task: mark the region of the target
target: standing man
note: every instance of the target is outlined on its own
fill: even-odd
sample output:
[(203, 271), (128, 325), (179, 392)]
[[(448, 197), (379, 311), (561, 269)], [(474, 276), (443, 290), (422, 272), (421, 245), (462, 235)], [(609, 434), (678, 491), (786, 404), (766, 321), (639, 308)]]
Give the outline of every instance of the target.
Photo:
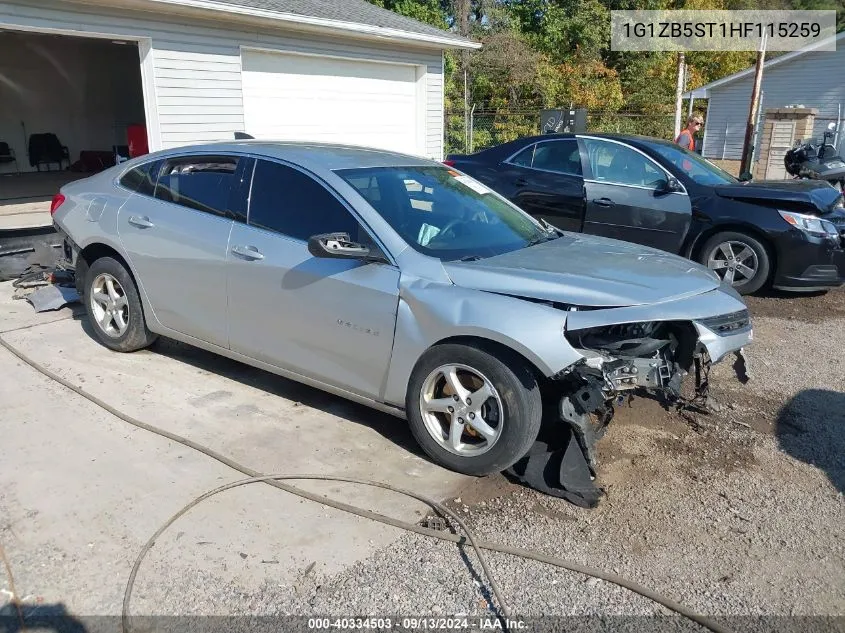
[(703, 117), (699, 114), (694, 114), (687, 119), (687, 127), (683, 130), (681, 132), (675, 140), (678, 145), (693, 152), (695, 151), (695, 139), (694, 135), (698, 132), (703, 124)]

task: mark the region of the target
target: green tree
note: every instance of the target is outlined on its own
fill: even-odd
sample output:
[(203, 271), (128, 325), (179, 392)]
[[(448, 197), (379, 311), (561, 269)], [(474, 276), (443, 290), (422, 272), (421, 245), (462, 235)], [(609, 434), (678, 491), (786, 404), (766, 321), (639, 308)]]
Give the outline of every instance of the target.
[(448, 16), (440, 0), (367, 0), (372, 4), (395, 12), (406, 17), (412, 18), (424, 23), (441, 28), (446, 29), (448, 25)]
[(562, 62), (577, 54), (582, 59), (597, 58), (608, 45), (610, 37), (610, 11), (603, 0), (497, 0), (497, 4), (504, 8), (512, 17), (520, 31), (524, 34), (533, 47), (545, 54), (554, 62)]
[[(368, 0), (374, 4), (443, 29), (448, 29), (485, 44), (480, 51), (446, 51), (444, 67), (447, 147), (462, 151), (465, 132), (464, 97), (466, 89), (469, 105), (485, 112), (493, 123), (475, 131), (476, 148), (537, 131), (539, 108), (585, 106), (591, 111), (590, 128), (664, 136), (671, 134), (677, 66), (674, 52), (620, 52), (610, 50), (610, 11), (630, 9), (837, 9), (839, 30), (845, 29), (845, 0)], [(753, 65), (755, 52), (689, 52), (687, 56), (689, 90)]]

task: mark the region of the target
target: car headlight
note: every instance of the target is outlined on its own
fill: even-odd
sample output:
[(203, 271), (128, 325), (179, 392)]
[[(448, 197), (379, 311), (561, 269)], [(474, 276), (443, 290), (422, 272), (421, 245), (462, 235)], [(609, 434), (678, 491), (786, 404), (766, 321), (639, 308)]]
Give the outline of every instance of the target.
[(838, 238), (838, 232), (834, 224), (828, 221), (815, 216), (792, 212), (779, 210), (779, 213), (783, 219), (791, 225), (810, 234), (823, 237)]
[(751, 324), (750, 315), (747, 309), (719, 316), (700, 319), (697, 321), (720, 336), (726, 336), (748, 328)]

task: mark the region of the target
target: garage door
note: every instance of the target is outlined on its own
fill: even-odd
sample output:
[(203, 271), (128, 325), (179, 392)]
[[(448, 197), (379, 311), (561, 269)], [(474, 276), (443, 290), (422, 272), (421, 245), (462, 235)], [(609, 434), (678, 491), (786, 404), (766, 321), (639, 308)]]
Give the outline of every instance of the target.
[(418, 111), (416, 66), (346, 60), (328, 57), (245, 51), (242, 55), (242, 70), (245, 131), (257, 138), (347, 143), (381, 148), (422, 155), (418, 123), (424, 115)]

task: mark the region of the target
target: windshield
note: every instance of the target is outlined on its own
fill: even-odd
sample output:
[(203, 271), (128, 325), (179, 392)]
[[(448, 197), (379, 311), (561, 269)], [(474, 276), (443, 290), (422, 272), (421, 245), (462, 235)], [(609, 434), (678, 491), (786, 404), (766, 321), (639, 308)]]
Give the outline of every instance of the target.
[(554, 236), (518, 208), (501, 198), (480, 182), (446, 167), (428, 166), (388, 167), (338, 170), (337, 174), (358, 191), (408, 244), (418, 251), (442, 260), (471, 259), (493, 256), (522, 248)]
[(674, 166), (682, 171), (695, 182), (702, 185), (712, 185), (733, 184), (739, 182), (733, 176), (697, 154), (679, 146), (670, 144), (654, 143), (649, 147), (671, 162)]

